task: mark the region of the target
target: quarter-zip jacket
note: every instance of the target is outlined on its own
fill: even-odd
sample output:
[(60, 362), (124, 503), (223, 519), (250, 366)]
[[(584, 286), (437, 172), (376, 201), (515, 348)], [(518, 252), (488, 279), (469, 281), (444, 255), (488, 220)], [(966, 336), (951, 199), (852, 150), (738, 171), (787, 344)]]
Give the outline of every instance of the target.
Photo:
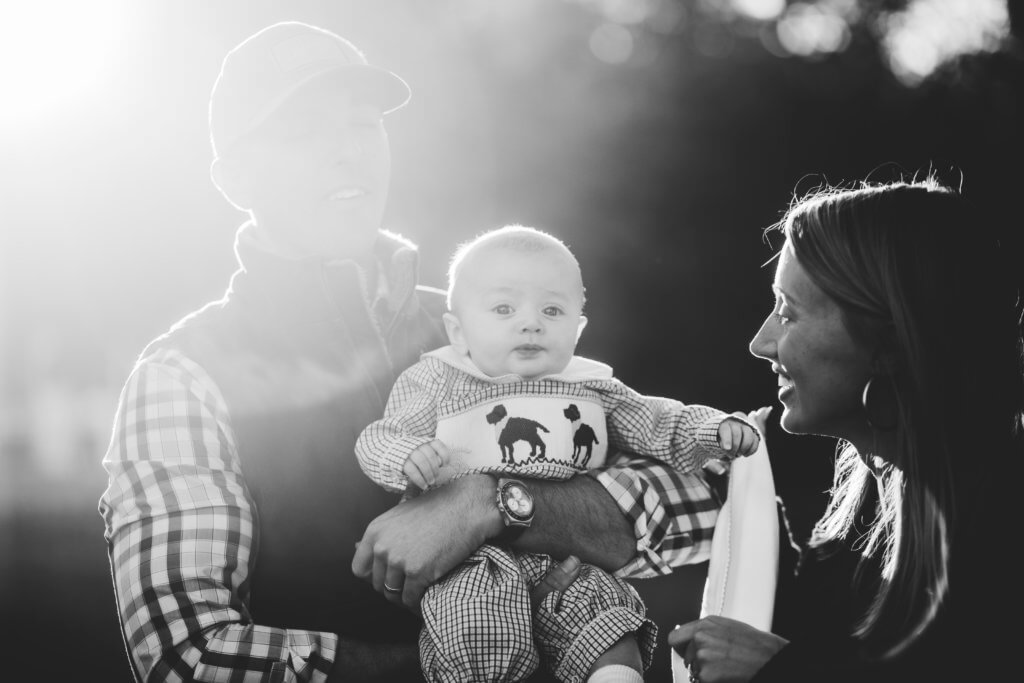
[(444, 303), (441, 292), (417, 286), (415, 250), (399, 239), (382, 233), (378, 249), (379, 277), (387, 278), (389, 296), (369, 307), (364, 275), (353, 262), (329, 264), (317, 259), (288, 260), (266, 252), (244, 239), (244, 229), (236, 247), (242, 267), (233, 275), (227, 295), (182, 320), (143, 352), (143, 357), (156, 348), (174, 348), (206, 369), (225, 398), (247, 488), (254, 503), (255, 535), (249, 591), (252, 618), (259, 624), (330, 632), (370, 641), (414, 641), (420, 622), (406, 610), (393, 605), (350, 571), (353, 549), (369, 522), (399, 501), (397, 497), (381, 490), (360, 472), (353, 445), (364, 427), (381, 415), (395, 376), (423, 353), (444, 343), (441, 315)]

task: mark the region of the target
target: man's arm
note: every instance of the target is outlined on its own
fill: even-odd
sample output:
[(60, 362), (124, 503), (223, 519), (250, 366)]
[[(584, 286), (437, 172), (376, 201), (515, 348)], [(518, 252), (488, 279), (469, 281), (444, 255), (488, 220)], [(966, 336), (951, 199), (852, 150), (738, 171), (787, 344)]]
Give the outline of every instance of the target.
[(637, 578), (669, 574), (674, 567), (703, 562), (709, 558), (711, 540), (721, 502), (702, 475), (682, 474), (665, 464), (646, 457), (621, 454), (607, 467), (580, 475), (566, 482), (531, 481), (530, 488), (538, 502), (533, 526), (519, 537), (513, 545), (516, 550), (546, 553), (559, 557), (563, 554), (575, 554), (586, 562), (625, 577)]
[[(253, 508), (243, 480), (225, 405), (210, 377), (194, 363), (175, 352), (161, 351), (138, 366), (122, 392), (112, 440), (103, 463), (109, 474), (109, 486), (100, 501), (122, 625), (134, 668), (145, 681), (179, 681), (190, 680), (317, 681), (344, 680), (341, 670), (359, 679), (380, 668), (376, 647), (364, 643), (340, 641), (335, 634), (255, 625), (248, 609), (248, 579), (254, 541)], [(389, 663), (415, 662), (415, 651), (390, 653)]]
[[(526, 480), (535, 500), (535, 515), (533, 523), (512, 545), (518, 551), (549, 554), (557, 559), (574, 554), (583, 562), (611, 571), (617, 570), (633, 559), (636, 553), (636, 541), (630, 521), (598, 480), (593, 477), (580, 475), (566, 481)], [(499, 533), (502, 527), (500, 517), (497, 517)]]
[[(572, 553), (584, 561), (625, 576), (650, 576), (672, 572), (670, 567), (706, 561), (720, 503), (706, 482), (698, 475), (681, 475), (666, 465), (644, 458), (632, 456), (618, 459), (614, 466), (592, 476), (584, 474), (562, 482), (530, 480), (536, 503), (534, 524), (515, 541), (515, 549), (546, 553), (560, 559)], [(480, 545), (499, 536), (503, 526), (495, 503), (496, 477), (486, 474), (472, 474), (407, 501), (380, 515), (369, 525), (356, 550), (352, 567), (355, 574), (372, 582), (376, 590), (383, 592), (384, 577), (405, 576), (403, 593), (384, 593), (389, 599), (417, 610), (424, 589), (464, 560)]]

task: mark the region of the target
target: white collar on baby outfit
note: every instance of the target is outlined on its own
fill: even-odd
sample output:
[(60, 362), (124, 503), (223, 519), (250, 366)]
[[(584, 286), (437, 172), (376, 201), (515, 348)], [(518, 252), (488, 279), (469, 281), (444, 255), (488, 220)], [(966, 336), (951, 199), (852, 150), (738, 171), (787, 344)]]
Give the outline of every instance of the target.
[[(427, 353), (423, 354), (423, 358), (429, 357), (437, 359), (445, 363), (477, 378), (496, 383), (523, 381), (522, 377), (516, 374), (509, 374), (496, 377), (488, 376), (466, 355), (459, 352), (453, 346), (449, 345)], [(562, 372), (544, 377), (539, 379), (555, 379), (569, 382), (600, 379), (613, 379), (613, 369), (608, 365), (598, 361), (578, 356), (574, 356)]]

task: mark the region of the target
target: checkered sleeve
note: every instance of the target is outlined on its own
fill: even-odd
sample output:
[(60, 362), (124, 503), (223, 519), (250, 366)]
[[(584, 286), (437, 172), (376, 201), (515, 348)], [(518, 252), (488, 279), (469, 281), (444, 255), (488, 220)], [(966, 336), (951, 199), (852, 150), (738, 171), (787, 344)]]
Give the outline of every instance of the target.
[(589, 471), (607, 490), (633, 525), (637, 552), (634, 559), (616, 572), (617, 577), (646, 578), (671, 573), (673, 567), (703, 562), (710, 558), (711, 541), (721, 502), (704, 478), (697, 474), (683, 474), (663, 463), (645, 457), (621, 454), (606, 469)]
[(410, 481), (403, 471), (406, 460), (415, 449), (435, 438), (437, 426), (437, 401), (453, 369), (437, 360), (424, 359), (410, 367), (400, 375), (390, 393), (383, 417), (367, 426), (358, 439), (355, 450), (360, 467), (375, 483), (392, 492), (404, 493)]
[(104, 466), (108, 474), (108, 487), (99, 501), (111, 562), (120, 621), (135, 669), (147, 681), (325, 681), (339, 643), (335, 634), (254, 625), (248, 610), (249, 571), (254, 540), (253, 508), (243, 479), (224, 401), (210, 377), (195, 363), (174, 351), (159, 351), (138, 363), (123, 389)]
[(697, 472), (710, 460), (729, 460), (733, 456), (719, 446), (718, 427), (729, 415), (718, 409), (696, 404), (685, 404), (677, 400), (642, 395), (618, 381), (610, 380), (600, 388), (605, 402), (610, 443), (621, 450), (645, 455), (667, 463), (683, 473)]

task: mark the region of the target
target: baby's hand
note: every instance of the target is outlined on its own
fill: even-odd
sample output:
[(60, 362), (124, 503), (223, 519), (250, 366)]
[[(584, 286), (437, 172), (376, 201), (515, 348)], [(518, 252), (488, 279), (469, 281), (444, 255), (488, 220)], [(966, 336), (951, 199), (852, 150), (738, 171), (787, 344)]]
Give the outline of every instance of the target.
[(404, 474), (421, 490), (425, 490), (436, 483), (442, 466), (450, 462), (450, 454), (445, 444), (437, 438), (432, 441), (421, 445), (410, 454), (403, 467)]
[(720, 424), (718, 431), (719, 444), (723, 450), (731, 453), (733, 457), (748, 456), (755, 452), (758, 446), (760, 437), (755, 429), (739, 418), (730, 416), (725, 418)]

